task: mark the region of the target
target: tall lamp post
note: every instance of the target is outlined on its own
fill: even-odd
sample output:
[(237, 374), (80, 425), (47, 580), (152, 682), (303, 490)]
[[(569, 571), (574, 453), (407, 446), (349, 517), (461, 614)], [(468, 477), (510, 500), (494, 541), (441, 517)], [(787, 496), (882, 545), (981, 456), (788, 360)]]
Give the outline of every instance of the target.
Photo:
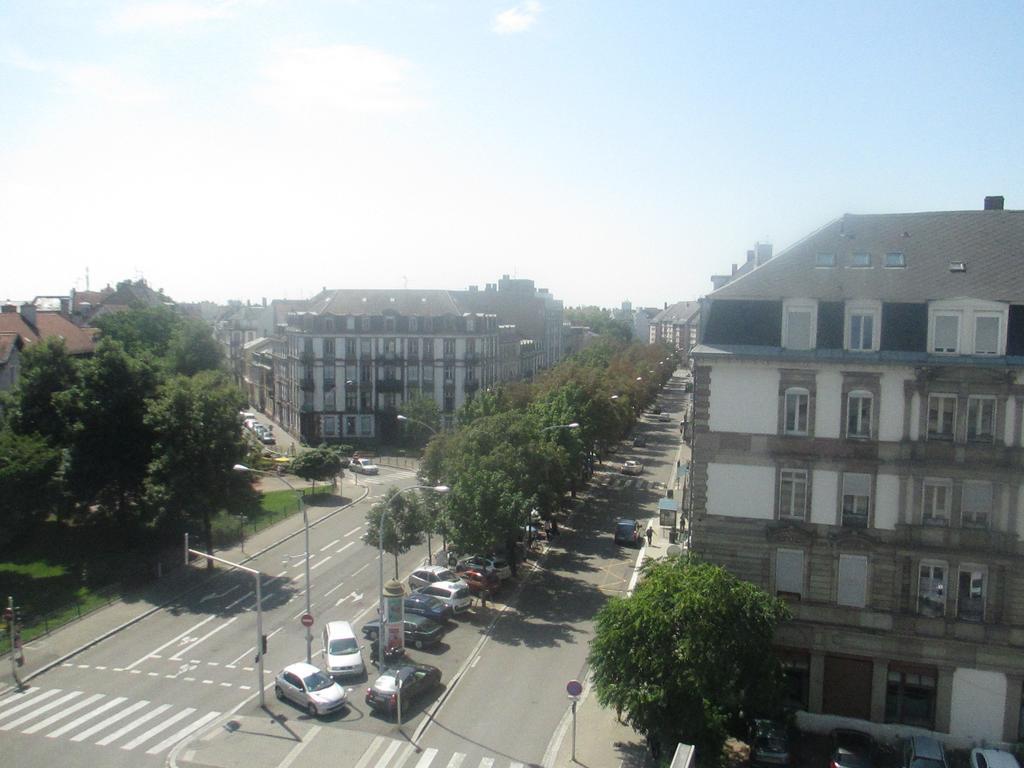
[(427, 485), (415, 485), (404, 488), (398, 489), (382, 502), (380, 518), (378, 522), (379, 536), (379, 591), (378, 656), (379, 662), (383, 671), (385, 656), (385, 641), (384, 622), (385, 618), (384, 603), (384, 568), (383, 564), (384, 544), (384, 525), (388, 509), (392, 501), (403, 493), (419, 489), (428, 490), (443, 494), (449, 492), (449, 487), (442, 485), (433, 486)]
[(438, 434), (438, 430), (429, 424), (421, 420), (409, 417), (399, 413), (396, 417), (398, 421), (414, 423), (427, 428), (432, 434), (436, 435)]
[[(311, 615), (310, 555), (309, 536), (309, 525), (308, 516), (302, 493), (289, 482), (282, 474), (281, 476), (275, 476), (296, 493), (299, 505), (303, 518), (305, 545), (305, 615)], [(311, 625), (305, 627), (307, 652), (306, 659), (307, 663), (311, 663), (313, 638)], [(272, 473), (247, 467), (241, 464), (233, 465), (233, 471), (262, 474), (271, 476)]]

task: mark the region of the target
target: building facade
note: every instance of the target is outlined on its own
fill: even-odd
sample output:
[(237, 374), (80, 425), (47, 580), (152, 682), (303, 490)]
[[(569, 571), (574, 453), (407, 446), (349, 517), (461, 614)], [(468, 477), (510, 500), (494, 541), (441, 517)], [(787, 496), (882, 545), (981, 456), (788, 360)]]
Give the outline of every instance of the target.
[(966, 741), (1015, 742), (1021, 737), (1024, 674), (1024, 441), (1024, 211), (1003, 211), (1001, 198), (989, 198), (983, 211), (845, 216), (713, 292), (703, 301), (701, 343), (692, 351), (695, 378), (691, 529), (692, 552), (788, 600), (794, 617), (775, 636), (793, 702), (812, 716), (860, 718), (889, 733), (917, 727)]
[(667, 306), (650, 321), (649, 332), (649, 344), (664, 343), (686, 355), (696, 344), (700, 319), (700, 303), (696, 301), (687, 301), (677, 303)]
[(289, 432), (312, 444), (342, 440), (348, 442), (374, 438), (389, 439), (403, 404), (416, 397), (430, 397), (437, 403), (445, 429), (453, 423), (455, 412), (479, 390), (497, 381), (499, 324), (494, 314), (465, 312), (449, 291), (387, 290), (351, 290), (325, 291), (307, 302), (304, 310), (291, 312), (276, 338), (273, 376), (275, 416)]

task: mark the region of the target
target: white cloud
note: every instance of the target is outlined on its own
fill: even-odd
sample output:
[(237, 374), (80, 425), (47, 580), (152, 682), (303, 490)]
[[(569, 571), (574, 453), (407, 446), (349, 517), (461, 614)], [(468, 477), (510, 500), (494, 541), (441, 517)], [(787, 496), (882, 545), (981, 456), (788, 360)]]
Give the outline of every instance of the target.
[(162, 93), (153, 85), (137, 77), (129, 75), (112, 68), (93, 65), (80, 65), (68, 67), (58, 67), (54, 70), (63, 87), (73, 95), (80, 98), (118, 104), (139, 105), (156, 103), (162, 100)]
[(406, 60), (365, 46), (337, 45), (339, 46), (294, 48), (282, 51), (264, 71), (266, 83), (256, 91), (258, 98), (276, 108), (296, 117), (312, 115), (324, 117), (346, 113), (389, 113), (410, 111), (422, 105), (422, 101), (415, 93), (409, 76), (413, 66)]
[(232, 2), (156, 2), (129, 6), (121, 10), (113, 19), (115, 27), (124, 30), (134, 30), (153, 27), (180, 27), (203, 22), (228, 18), (231, 14)]
[(541, 9), (541, 4), (535, 0), (527, 0), (521, 4), (498, 14), (494, 23), (494, 31), (500, 34), (513, 34), (523, 32), (530, 28), (536, 21)]

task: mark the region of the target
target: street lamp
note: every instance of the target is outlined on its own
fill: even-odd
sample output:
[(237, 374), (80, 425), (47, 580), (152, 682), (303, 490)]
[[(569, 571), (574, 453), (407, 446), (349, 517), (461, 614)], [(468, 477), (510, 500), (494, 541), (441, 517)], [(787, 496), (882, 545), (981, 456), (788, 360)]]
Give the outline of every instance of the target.
[[(300, 510), (303, 517), (305, 544), (305, 614), (311, 616), (310, 556), (308, 515), (304, 502), (302, 492), (296, 488), (282, 475), (277, 477), (289, 487), (297, 496)], [(305, 627), (307, 652), (306, 661), (311, 664), (313, 638), (311, 625)], [(233, 471), (271, 475), (271, 473), (261, 470), (253, 469), (241, 464), (234, 464)]]
[(549, 426), (542, 429), (541, 432), (545, 432), (550, 430), (561, 429), (576, 429), (580, 427), (580, 423), (576, 422), (566, 424)]
[(384, 568), (383, 564), (384, 544), (384, 524), (390, 503), (401, 494), (410, 491), (419, 489), (430, 490), (443, 494), (449, 492), (449, 487), (444, 485), (431, 486), (427, 485), (414, 485), (405, 488), (397, 489), (382, 503), (380, 518), (378, 522), (379, 534), (379, 586), (378, 627), (378, 658), (381, 670), (384, 670), (385, 656), (385, 643), (384, 622), (385, 618), (384, 605)]
[(397, 420), (403, 422), (410, 422), (421, 425), (431, 431), (435, 435), (439, 433), (434, 427), (427, 423), (417, 419), (398, 414), (397, 416)]

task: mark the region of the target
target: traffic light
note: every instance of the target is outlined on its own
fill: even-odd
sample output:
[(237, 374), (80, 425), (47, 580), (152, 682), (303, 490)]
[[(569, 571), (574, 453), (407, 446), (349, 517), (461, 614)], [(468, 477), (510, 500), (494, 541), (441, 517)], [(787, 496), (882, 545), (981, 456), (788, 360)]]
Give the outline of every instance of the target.
[(257, 664), (263, 656), (267, 653), (268, 647), (268, 635), (264, 634), (261, 637), (261, 647), (254, 661)]
[(265, 655), (268, 650), (268, 636), (265, 634), (263, 634), (261, 640), (261, 654)]

